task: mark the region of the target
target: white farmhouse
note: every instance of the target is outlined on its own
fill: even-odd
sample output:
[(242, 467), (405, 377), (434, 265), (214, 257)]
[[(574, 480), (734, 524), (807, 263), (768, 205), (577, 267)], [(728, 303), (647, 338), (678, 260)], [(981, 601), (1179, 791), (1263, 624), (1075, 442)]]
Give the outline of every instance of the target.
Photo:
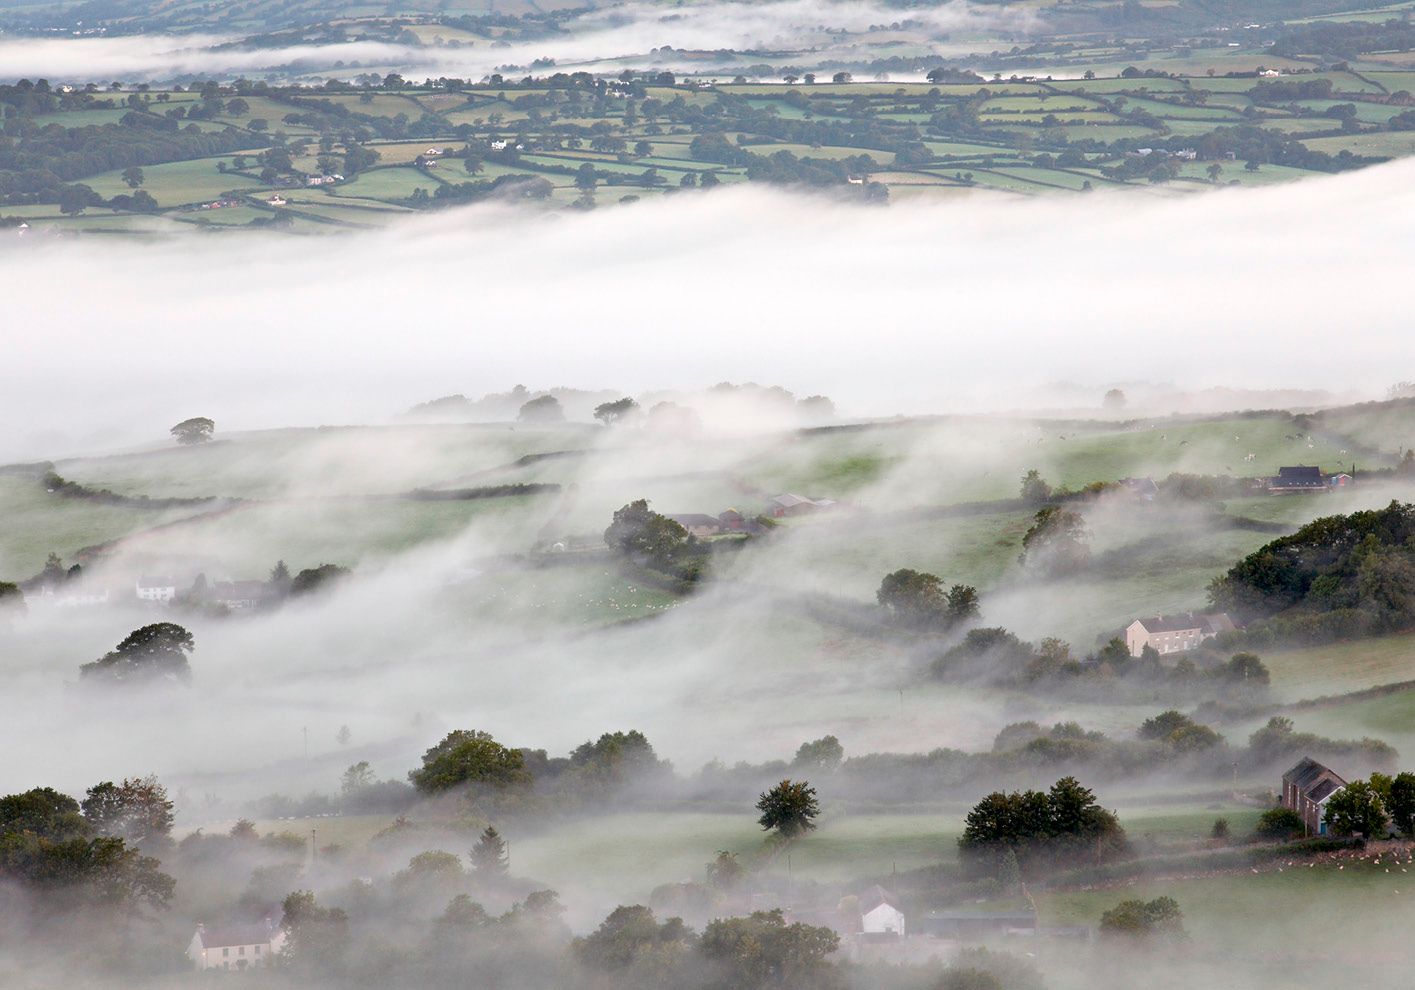
[(157, 602), (169, 602), (173, 600), (177, 593), (176, 581), (170, 576), (144, 576), (138, 578), (135, 586), (136, 594), (139, 600)]
[(858, 895), (859, 908), (861, 913), (860, 924), (860, 933), (866, 936), (892, 936), (903, 938), (906, 934), (906, 921), (905, 916), (892, 895), (879, 885), (875, 885)]
[(1125, 641), (1131, 656), (1140, 658), (1145, 647), (1150, 646), (1162, 655), (1195, 649), (1204, 641), (1220, 633), (1235, 630), (1235, 625), (1225, 613), (1201, 615), (1186, 613), (1178, 615), (1136, 619), (1126, 628)]
[(235, 925), (209, 928), (199, 923), (188, 947), (187, 954), (197, 970), (220, 969), (235, 970), (268, 964), (284, 948), (286, 933), (268, 917), (262, 922), (252, 925)]

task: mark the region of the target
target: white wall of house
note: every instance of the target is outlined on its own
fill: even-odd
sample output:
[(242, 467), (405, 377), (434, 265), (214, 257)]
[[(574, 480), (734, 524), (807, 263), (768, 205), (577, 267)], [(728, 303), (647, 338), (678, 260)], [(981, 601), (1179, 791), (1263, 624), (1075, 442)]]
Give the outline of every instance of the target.
[(906, 935), (904, 914), (896, 908), (888, 904), (881, 904), (861, 916), (862, 932), (868, 934), (894, 933), (902, 937)]

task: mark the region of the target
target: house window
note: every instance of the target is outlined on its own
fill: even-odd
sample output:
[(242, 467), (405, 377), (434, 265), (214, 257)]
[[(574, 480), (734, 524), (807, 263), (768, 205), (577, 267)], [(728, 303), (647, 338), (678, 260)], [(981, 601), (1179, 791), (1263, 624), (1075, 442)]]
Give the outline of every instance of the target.
[(229, 957), (230, 950), (229, 947), (223, 947), (223, 957)]
[(241, 946), (238, 950), (238, 955), (245, 956), (245, 946)]

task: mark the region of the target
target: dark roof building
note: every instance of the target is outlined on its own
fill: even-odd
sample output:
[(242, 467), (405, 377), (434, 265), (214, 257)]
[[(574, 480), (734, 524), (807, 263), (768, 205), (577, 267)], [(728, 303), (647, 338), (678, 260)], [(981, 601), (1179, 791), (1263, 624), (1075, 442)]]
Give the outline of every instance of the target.
[(1326, 492), (1328, 487), (1319, 467), (1305, 466), (1289, 466), (1280, 468), (1277, 476), (1269, 479), (1267, 489), (1270, 494), (1293, 494)]
[(1324, 818), (1326, 805), (1331, 796), (1343, 788), (1347, 782), (1330, 769), (1310, 758), (1305, 758), (1282, 776), (1281, 805), (1297, 812), (1302, 818), (1310, 835), (1321, 835), (1327, 833)]

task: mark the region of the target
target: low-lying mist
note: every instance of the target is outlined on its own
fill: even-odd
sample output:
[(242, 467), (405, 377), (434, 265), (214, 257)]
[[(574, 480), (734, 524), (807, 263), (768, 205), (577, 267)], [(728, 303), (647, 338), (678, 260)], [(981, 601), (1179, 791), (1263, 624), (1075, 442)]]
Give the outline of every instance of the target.
[(209, 415), (229, 428), (379, 421), (437, 394), (491, 392), (515, 381), (640, 391), (752, 379), (832, 396), (845, 415), (995, 410), (1048, 404), (1047, 383), (1134, 381), (1375, 391), (1411, 356), (1397, 313), (1377, 294), (1324, 288), (1399, 279), (1403, 245), (1412, 240), (1408, 162), (1271, 189), (1163, 199), (1124, 193), (1016, 203), (989, 196), (903, 209), (862, 210), (766, 189), (731, 189), (554, 218), (476, 206), (413, 219), (385, 231), (313, 239), (248, 234), (151, 240), (116, 252), (108, 239), (14, 244), (5, 253), (6, 280), (28, 290), (0, 298), (10, 357), (0, 369), (0, 456), (13, 459), (104, 447), (156, 435), (185, 415)]

